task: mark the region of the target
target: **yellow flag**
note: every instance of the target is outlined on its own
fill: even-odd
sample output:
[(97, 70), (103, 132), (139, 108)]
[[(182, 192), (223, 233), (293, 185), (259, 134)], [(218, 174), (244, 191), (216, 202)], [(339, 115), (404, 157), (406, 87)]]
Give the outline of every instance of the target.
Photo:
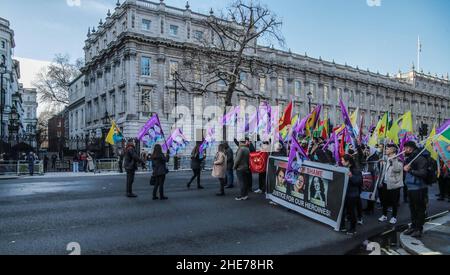
[(436, 125), (435, 125), (431, 133), (430, 132), (430, 137), (427, 141), (426, 144), (426, 148), (430, 153), (432, 158), (437, 161), (438, 157), (438, 154), (434, 149), (432, 145), (432, 142), (433, 138), (430, 138), (436, 136)]
[(387, 135), (388, 113), (385, 113), (383, 117), (378, 123), (376, 128), (369, 141), (368, 145), (373, 147), (374, 146), (381, 140), (385, 138), (386, 138)]
[(111, 128), (106, 138), (106, 141), (108, 144), (115, 145), (114, 136), (116, 132), (117, 128), (117, 127), (114, 121), (113, 120)]
[(410, 111), (406, 113), (401, 117), (395, 121), (393, 123), (386, 136), (396, 144), (398, 145), (400, 143), (400, 139), (405, 135), (408, 133), (412, 134), (413, 132), (413, 128), (412, 115), (411, 111)]
[[(357, 108), (352, 114), (350, 117), (350, 120), (354, 129), (357, 131), (355, 132), (359, 132), (359, 131), (357, 123), (357, 120), (359, 112), (359, 108)], [(344, 130), (346, 126), (347, 125), (343, 124), (342, 125), (336, 132), (338, 133)]]

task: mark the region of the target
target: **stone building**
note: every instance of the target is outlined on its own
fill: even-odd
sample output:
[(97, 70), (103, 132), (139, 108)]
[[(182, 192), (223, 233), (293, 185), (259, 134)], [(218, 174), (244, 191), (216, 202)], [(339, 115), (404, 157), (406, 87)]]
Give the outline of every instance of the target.
[[(108, 112), (127, 137), (135, 137), (139, 129), (146, 121), (152, 113), (159, 113), (166, 134), (176, 119), (173, 113), (174, 103), (174, 83), (171, 72), (189, 61), (189, 52), (199, 49), (198, 37), (212, 33), (203, 22), (215, 14), (205, 15), (193, 12), (188, 5), (183, 9), (166, 6), (163, 0), (158, 3), (141, 0), (128, 0), (118, 5), (112, 14), (109, 10), (105, 23), (101, 20), (98, 26), (89, 30), (84, 49), (85, 53), (85, 66), (82, 70), (85, 90), (85, 131), (92, 134), (96, 129), (106, 127), (102, 123), (103, 113)], [(248, 87), (246, 94), (236, 93), (233, 99), (234, 104), (257, 106), (261, 98), (269, 98), (272, 105), (279, 105), (282, 109), (292, 99), (295, 103), (295, 111), (303, 116), (307, 114), (309, 99), (313, 106), (323, 103), (323, 109), (334, 125), (342, 122), (338, 99), (342, 97), (348, 105), (350, 112), (359, 107), (364, 116), (366, 127), (375, 124), (383, 113), (391, 109), (396, 117), (411, 109), (416, 128), (422, 122), (430, 123), (437, 122), (439, 112), (442, 119), (450, 117), (450, 83), (448, 77), (438, 77), (416, 72), (413, 67), (409, 73), (400, 73), (396, 75), (383, 75), (359, 68), (284, 51), (258, 46), (254, 57), (264, 63), (272, 64), (276, 70), (269, 75), (252, 75), (244, 71), (240, 74)], [(191, 110), (213, 105), (224, 106), (224, 83), (218, 83), (212, 88), (215, 92), (207, 93), (202, 95), (178, 90), (178, 103), (187, 107)], [(191, 135), (198, 140), (207, 123), (213, 117), (205, 117), (200, 110), (194, 114), (178, 113), (177, 117), (185, 127), (187, 124)]]

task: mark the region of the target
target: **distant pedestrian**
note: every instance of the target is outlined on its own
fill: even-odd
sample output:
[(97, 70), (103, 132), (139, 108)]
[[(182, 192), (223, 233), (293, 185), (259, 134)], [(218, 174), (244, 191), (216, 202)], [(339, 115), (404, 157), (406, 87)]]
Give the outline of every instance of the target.
[(79, 160), (79, 155), (80, 154), (76, 153), (73, 158), (73, 173), (78, 173), (79, 171), (79, 164), (80, 158)]
[(43, 160), (44, 172), (45, 173), (47, 173), (48, 169), (48, 165), (49, 159), (47, 155), (45, 155)]
[(56, 164), (58, 157), (57, 158), (56, 154), (53, 154), (51, 157), (52, 165), (52, 169), (56, 169)]
[(193, 176), (190, 180), (187, 185), (188, 190), (195, 179), (197, 179), (197, 188), (200, 189), (204, 189), (204, 188), (201, 184), (201, 177), (202, 163), (205, 159), (205, 156), (201, 157), (200, 154), (200, 143), (197, 143), (193, 150), (191, 154), (191, 168), (193, 172)]
[[(361, 170), (359, 170), (352, 156), (347, 154), (342, 157), (342, 164), (350, 170), (348, 175), (349, 179), (346, 194), (344, 210), (345, 214), (342, 215), (341, 225), (341, 231), (345, 232), (346, 230), (348, 235), (352, 235), (356, 234), (357, 214), (357, 205), (360, 198), (360, 189), (363, 183), (363, 179)], [(350, 221), (350, 228), (347, 230), (345, 226), (345, 217), (348, 217)]]
[(234, 187), (234, 172), (233, 168), (234, 162), (234, 153), (232, 149), (226, 141), (224, 144), (226, 148), (227, 166), (226, 177), (226, 181), (227, 185), (226, 188), (230, 189)]
[(236, 198), (237, 201), (248, 200), (248, 191), (249, 193), (248, 182), (249, 182), (248, 177), (251, 176), (249, 164), (250, 151), (245, 140), (244, 140), (239, 143), (239, 147), (237, 151), (235, 160), (234, 161), (234, 167), (233, 167), (236, 172), (240, 188), (240, 196)]
[(29, 172), (30, 176), (33, 176), (34, 172), (34, 169), (35, 159), (36, 161), (35, 156), (33, 152), (29, 152), (28, 156), (27, 157)]
[(409, 141), (404, 145), (406, 158), (404, 169), (406, 174), (405, 181), (405, 185), (407, 186), (411, 217), (411, 227), (405, 231), (404, 235), (410, 235), (415, 238), (420, 238), (423, 233), (423, 227), (425, 223), (426, 214), (428, 198), (428, 188), (426, 184), (428, 161), (423, 155), (419, 155), (420, 151), (415, 142)]
[(388, 158), (383, 178), (383, 187), (382, 189), (384, 200), (382, 204), (383, 208), (383, 214), (378, 221), (382, 222), (386, 222), (388, 219), (387, 215), (388, 213), (388, 208), (392, 206), (392, 217), (389, 224), (395, 225), (397, 222), (397, 217), (398, 207), (400, 196), (400, 191), (403, 186), (403, 165), (396, 156), (398, 152), (398, 147), (392, 144), (386, 146), (386, 154)]
[[(167, 163), (169, 162), (170, 158), (169, 153), (166, 155), (163, 154), (161, 145), (157, 144), (154, 147), (153, 155), (152, 153), (151, 157), (152, 165), (154, 181), (155, 184), (153, 192), (153, 200), (166, 200), (169, 198), (164, 195), (164, 185), (166, 177), (168, 173)], [(159, 199), (157, 195), (159, 189)]]
[(95, 172), (95, 169), (94, 158), (92, 154), (88, 152), (87, 155), (86, 160), (87, 158), (87, 171), (90, 172)]
[(216, 195), (219, 196), (224, 196), (225, 194), (226, 179), (227, 165), (226, 147), (224, 144), (220, 144), (218, 148), (218, 151), (214, 159), (212, 175), (213, 177), (218, 179), (220, 184), (220, 192)]
[[(80, 155), (79, 160), (80, 158), (79, 166), (79, 170), (81, 170), (81, 172), (87, 172), (87, 156), (85, 152), (80, 152)], [(81, 165), (81, 169), (80, 167)]]
[(135, 174), (135, 173), (138, 168), (138, 164), (142, 162), (142, 161), (137, 153), (135, 149), (135, 146), (133, 142), (131, 142), (127, 144), (125, 153), (124, 158), (124, 166), (127, 173), (127, 177), (126, 188), (127, 197), (132, 198), (136, 198), (137, 196), (132, 191), (132, 187), (134, 182)]

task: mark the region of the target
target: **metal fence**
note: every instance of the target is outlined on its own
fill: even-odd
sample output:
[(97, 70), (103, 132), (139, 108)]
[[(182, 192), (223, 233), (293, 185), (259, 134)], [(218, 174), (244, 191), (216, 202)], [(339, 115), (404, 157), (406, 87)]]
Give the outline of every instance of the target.
[[(29, 174), (29, 165), (28, 161), (0, 161), (0, 175), (24, 175)], [(33, 169), (33, 173), (36, 174), (44, 174), (44, 169), (43, 162), (41, 161), (35, 161)]]
[[(95, 172), (97, 173), (108, 172), (119, 171), (119, 163), (118, 159), (99, 159), (95, 161)], [(171, 171), (187, 171), (191, 170), (191, 160), (190, 156), (180, 156), (175, 163), (175, 158), (170, 158), (168, 165), (168, 169)], [(203, 170), (211, 170), (212, 168), (213, 157), (207, 157), (203, 163)], [(137, 170), (144, 171), (151, 171), (151, 167), (148, 167), (148, 162), (145, 161), (145, 166), (139, 166)]]

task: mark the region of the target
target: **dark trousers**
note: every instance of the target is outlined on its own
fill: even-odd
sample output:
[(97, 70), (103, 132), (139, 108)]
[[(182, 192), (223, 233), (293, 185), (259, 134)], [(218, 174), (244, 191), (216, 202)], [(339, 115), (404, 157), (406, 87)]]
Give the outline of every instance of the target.
[(225, 194), (225, 187), (227, 184), (226, 178), (219, 178), (220, 188), (220, 194)]
[(404, 202), (407, 202), (408, 200), (408, 186), (407, 188), (406, 183), (403, 188), (403, 198)]
[(127, 170), (127, 194), (132, 194), (132, 187), (134, 182), (135, 174), (135, 170)]
[(423, 231), (423, 226), (425, 223), (428, 195), (428, 189), (422, 189), (420, 190), (409, 190), (408, 193), (409, 202), (411, 217), (412, 228), (419, 231)]
[(230, 170), (227, 170), (226, 175), (226, 179), (227, 185), (228, 187), (232, 187), (234, 184), (234, 171), (232, 169), (228, 169)]
[(260, 173), (259, 176), (259, 189), (264, 192), (265, 192), (266, 188), (266, 172), (262, 173)]
[(189, 182), (189, 187), (193, 181), (197, 178), (197, 186), (200, 186), (201, 178), (201, 169), (193, 169), (194, 176), (193, 174), (193, 176)]
[(356, 197), (354, 198), (346, 198), (344, 208), (344, 212), (342, 216), (341, 223), (341, 228), (345, 228), (345, 217), (348, 217), (350, 222), (350, 226), (349, 230), (351, 230), (351, 231), (356, 229), (357, 218), (357, 214), (358, 200), (360, 200), (360, 198)]
[(357, 200), (356, 210), (357, 214), (357, 216), (358, 220), (362, 220), (363, 216), (363, 210), (362, 201), (360, 197)]
[(30, 164), (29, 167), (29, 173), (32, 177), (34, 173), (34, 164)]
[(247, 183), (248, 192), (252, 192), (253, 188), (253, 176), (251, 172), (249, 170), (245, 175), (245, 176)]
[(159, 188), (159, 192), (160, 198), (163, 198), (164, 196), (164, 191), (165, 175), (160, 175), (162, 176), (156, 176), (155, 179), (155, 185), (153, 191), (153, 197), (156, 198), (157, 196), (156, 197)]
[(382, 205), (383, 209), (383, 216), (387, 216), (389, 207), (392, 207), (392, 216), (396, 218), (397, 217), (399, 200), (400, 196), (400, 189), (388, 190), (386, 185), (383, 184), (383, 188), (384, 198), (385, 198)]
[(440, 197), (443, 198), (444, 198), (447, 196), (449, 196), (450, 199), (450, 178), (440, 178), (438, 182), (439, 184)]
[(241, 197), (245, 197), (249, 195), (248, 194), (249, 189), (247, 185), (248, 185), (248, 176), (249, 172), (240, 170), (237, 170), (236, 173), (240, 190), (240, 195)]

